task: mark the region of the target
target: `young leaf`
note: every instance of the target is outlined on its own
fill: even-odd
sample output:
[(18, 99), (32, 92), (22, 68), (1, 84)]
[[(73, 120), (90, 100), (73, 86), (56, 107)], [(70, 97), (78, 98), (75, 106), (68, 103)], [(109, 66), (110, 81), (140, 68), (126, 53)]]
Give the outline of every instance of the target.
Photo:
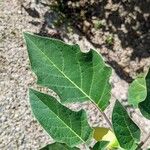
[(133, 81), (130, 86), (128, 92), (128, 100), (129, 104), (133, 105), (134, 107), (138, 107), (138, 104), (141, 102), (145, 100), (147, 93), (146, 88), (146, 84), (145, 77), (139, 77)]
[(60, 143), (52, 143), (54, 144), (50, 144), (40, 149), (41, 150), (80, 150), (77, 148), (72, 148), (67, 146), (67, 145)]
[(108, 128), (101, 127), (97, 127), (95, 128), (94, 129), (94, 135), (93, 136), (95, 140), (100, 141), (108, 141), (107, 148), (110, 149), (118, 148), (119, 146), (119, 144), (116, 138), (116, 137), (112, 131)]
[(98, 142), (94, 145), (93, 150), (106, 150), (106, 148), (109, 142), (107, 141), (100, 141)]
[(78, 45), (68, 45), (58, 40), (53, 39), (30, 34), (25, 32), (24, 36), (26, 41), (29, 56), (32, 68), (38, 78), (38, 84), (45, 86), (54, 90), (58, 94), (60, 98), (63, 103), (76, 102), (81, 102), (89, 100), (96, 104), (102, 111), (108, 106), (110, 97), (110, 93), (111, 87), (109, 83), (109, 79), (112, 71), (110, 67), (106, 66), (102, 58), (96, 51), (92, 50), (87, 53), (82, 53)]
[(146, 84), (147, 94), (146, 98), (143, 102), (139, 103), (139, 108), (142, 114), (148, 119), (150, 119), (150, 68), (149, 71), (145, 79), (146, 80)]
[(128, 150), (132, 150), (136, 149), (137, 145), (137, 144), (140, 140), (140, 133), (141, 133), (139, 128), (132, 120), (129, 116), (127, 112), (123, 106), (122, 106), (118, 100), (117, 100), (114, 107), (112, 115), (112, 119), (113, 127), (115, 134), (121, 147)]
[(109, 132), (109, 128), (99, 127), (95, 127), (94, 130), (94, 135), (93, 136), (96, 141), (104, 140), (103, 139), (103, 137)]
[(92, 129), (91, 128), (88, 124), (86, 115), (85, 111), (81, 110), (82, 111), (76, 112), (72, 111), (59, 103), (55, 98), (40, 92), (33, 90), (30, 89), (29, 95), (30, 97), (30, 101), (33, 113), (34, 114), (36, 118), (43, 127), (51, 136), (54, 140), (58, 142), (65, 143), (69, 146), (73, 147), (77, 145), (82, 143), (86, 143), (89, 138), (91, 138), (92, 133)]

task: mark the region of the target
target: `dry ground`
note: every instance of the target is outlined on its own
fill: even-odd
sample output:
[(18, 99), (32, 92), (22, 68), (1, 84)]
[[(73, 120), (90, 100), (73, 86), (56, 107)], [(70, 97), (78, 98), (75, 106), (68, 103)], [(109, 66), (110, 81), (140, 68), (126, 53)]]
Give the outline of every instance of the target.
[[(35, 78), (31, 72), (29, 65), (29, 62), (25, 45), (23, 38), (23, 31), (28, 31), (52, 37), (60, 38), (69, 43), (78, 43), (82, 49), (97, 48), (104, 56), (110, 65), (112, 65), (117, 73), (114, 73), (111, 81), (113, 88), (112, 92), (115, 98), (112, 98), (112, 102), (116, 98), (121, 100), (124, 105), (127, 106), (126, 101), (126, 97), (129, 81), (130, 83), (137, 73), (147, 69), (150, 65), (149, 50), (150, 50), (149, 43), (149, 30), (147, 30), (148, 22), (146, 8), (143, 9), (137, 5), (135, 10), (142, 9), (136, 12), (141, 12), (138, 16), (142, 19), (137, 22), (143, 22), (142, 27), (137, 25), (136, 34), (131, 28), (129, 31), (130, 22), (134, 21), (134, 15), (132, 10), (127, 14), (128, 10), (123, 15), (120, 11), (126, 8), (123, 4), (118, 4), (117, 1), (110, 1), (108, 4), (100, 3), (101, 9), (105, 12), (101, 17), (103, 24), (99, 29), (95, 28), (93, 22), (89, 22), (89, 17), (84, 19), (76, 20), (78, 24), (74, 24), (74, 22), (70, 25), (66, 24), (62, 26), (58, 24), (53, 26), (53, 21), (58, 18), (58, 13), (49, 10), (48, 6), (41, 4), (36, 5), (34, 0), (4, 0), (6, 1), (0, 0), (0, 122), (1, 126), (0, 131), (0, 149), (5, 150), (26, 150), (30, 149), (35, 150), (40, 148), (46, 144), (52, 142), (52, 140), (43, 130), (35, 120), (32, 115), (28, 100), (28, 87), (36, 87)], [(136, 109), (135, 112), (132, 108), (127, 107), (132, 117), (142, 130), (142, 140), (150, 130), (150, 121), (142, 118), (140, 113)], [(79, 107), (82, 107), (92, 111), (89, 115), (90, 122), (95, 126), (100, 125), (105, 125), (105, 123), (100, 115), (94, 107), (86, 103), (82, 106), (78, 105), (71, 106), (75, 109)], [(128, 19), (126, 25), (122, 18), (121, 21), (121, 26), (115, 24), (114, 18), (120, 14), (124, 19)], [(106, 40), (111, 35), (113, 35), (113, 44), (109, 44)], [(144, 14), (144, 18), (140, 17), (142, 12)], [(107, 110), (106, 110), (109, 117), (111, 113)], [(150, 139), (145, 146), (146, 148), (150, 142)], [(75, 29), (69, 26), (74, 25)], [(124, 17), (127, 15), (130, 16), (129, 18)], [(92, 20), (97, 20), (97, 16)], [(93, 13), (88, 15), (92, 17)], [(93, 5), (92, 11), (95, 10)], [(112, 109), (113, 104), (109, 107)], [(47, 4), (44, 0), (43, 3)]]

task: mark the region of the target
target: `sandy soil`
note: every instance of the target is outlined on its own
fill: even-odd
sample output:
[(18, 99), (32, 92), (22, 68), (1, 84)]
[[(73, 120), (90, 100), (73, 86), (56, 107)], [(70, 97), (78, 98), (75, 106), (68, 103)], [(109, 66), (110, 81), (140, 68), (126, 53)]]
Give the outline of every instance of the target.
[[(138, 110), (134, 110), (128, 106), (126, 100), (127, 96), (128, 82), (132, 81), (136, 74), (142, 71), (146, 71), (150, 65), (149, 50), (149, 43), (147, 42), (149, 38), (149, 31), (144, 31), (140, 28), (138, 37), (135, 41), (127, 38), (133, 37), (126, 31), (127, 34), (118, 34), (120, 30), (125, 30), (125, 27), (119, 27), (113, 23), (108, 18), (108, 23), (103, 17), (102, 21), (105, 26), (105, 30), (101, 27), (98, 31), (88, 19), (87, 17), (85, 22), (81, 19), (77, 26), (71, 21), (71, 25), (63, 22), (61, 26), (57, 23), (57, 25), (54, 25), (54, 21), (58, 19), (59, 14), (49, 9), (49, 6), (41, 4), (36, 4), (34, 0), (30, 1), (30, 0), (23, 1), (19, 0), (7, 0), (3, 1), (0, 1), (0, 121), (1, 125), (0, 132), (0, 149), (5, 150), (26, 150), (30, 149), (35, 150), (40, 148), (46, 144), (53, 141), (43, 130), (31, 114), (28, 98), (28, 87), (34, 87), (44, 91), (46, 90), (36, 86), (36, 80), (30, 69), (29, 62), (22, 32), (28, 31), (48, 36), (59, 38), (69, 43), (78, 43), (83, 50), (86, 50), (90, 48), (96, 48), (102, 53), (106, 60), (115, 70), (112, 77), (111, 82), (113, 86), (112, 92), (114, 97), (112, 97), (112, 103), (106, 111), (107, 115), (110, 116), (109, 108), (112, 110), (114, 99), (120, 99), (127, 109), (132, 117), (142, 130), (142, 140), (150, 130), (150, 121), (143, 118), (142, 117)], [(81, 105), (79, 104), (71, 106), (74, 109), (81, 107), (92, 111), (88, 113), (89, 118), (91, 125), (95, 126), (100, 125), (106, 125), (105, 121), (93, 106), (87, 103)], [(106, 11), (106, 19), (111, 13), (109, 12), (123, 9), (121, 3), (119, 6), (114, 0), (114, 4), (110, 3), (103, 5)], [(111, 35), (113, 35), (113, 44), (105, 40)], [(124, 46), (125, 38), (132, 42)], [(145, 144), (145, 148), (149, 146), (150, 140)], [(144, 16), (147, 17), (147, 12), (143, 12)], [(135, 42), (141, 43), (136, 45), (131, 43), (137, 43)], [(46, 1), (41, 1), (46, 5)], [(109, 29), (111, 24), (113, 29)], [(141, 48), (145, 52), (141, 53)], [(129, 16), (133, 17), (132, 12)], [(74, 24), (74, 28), (70, 26)], [(145, 29), (148, 27), (143, 25)], [(115, 30), (119, 28), (119, 31)], [(126, 36), (122, 39), (120, 38)], [(143, 22), (143, 24), (147, 21)]]

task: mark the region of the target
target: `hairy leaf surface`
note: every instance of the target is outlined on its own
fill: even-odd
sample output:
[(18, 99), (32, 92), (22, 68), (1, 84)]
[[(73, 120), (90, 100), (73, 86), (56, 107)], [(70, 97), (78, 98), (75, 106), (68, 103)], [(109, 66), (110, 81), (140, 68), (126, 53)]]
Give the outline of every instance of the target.
[(150, 68), (149, 71), (145, 79), (146, 80), (146, 84), (147, 94), (146, 98), (143, 102), (139, 103), (139, 108), (142, 114), (148, 119), (150, 119)]
[(107, 141), (100, 141), (98, 142), (94, 145), (93, 150), (106, 150), (108, 148), (106, 148), (109, 142)]
[(138, 107), (138, 104), (143, 101), (145, 100), (147, 94), (146, 87), (146, 83), (144, 75), (143, 77), (139, 77), (134, 80), (131, 84), (128, 91), (128, 100), (129, 104), (133, 105), (134, 107)]
[(54, 144), (50, 144), (40, 149), (41, 150), (80, 150), (77, 148), (72, 148), (67, 146), (67, 145), (60, 143), (52, 143)]
[(132, 120), (129, 116), (127, 112), (123, 106), (121, 105), (119, 101), (116, 101), (113, 111), (112, 118), (113, 128), (116, 136), (121, 147), (128, 150), (132, 150), (136, 149), (137, 145), (137, 144), (140, 140), (140, 133), (141, 133), (139, 128)]
[(102, 111), (108, 106), (110, 97), (110, 93), (111, 87), (109, 83), (109, 79), (112, 71), (110, 67), (106, 66), (102, 58), (96, 51), (92, 50), (87, 53), (81, 52), (78, 45), (68, 45), (58, 40), (42, 37), (35, 35), (30, 34), (25, 32), (24, 36), (26, 41), (29, 57), (31, 63), (32, 69), (35, 73), (37, 75), (38, 79), (37, 83), (43, 86), (53, 89), (59, 96), (62, 102), (66, 103), (73, 102), (81, 102), (89, 100), (96, 104)]
[(33, 112), (36, 118), (43, 127), (51, 136), (54, 140), (58, 142), (65, 143), (69, 146), (73, 147), (77, 145), (82, 143), (86, 143), (92, 135), (92, 130), (90, 126), (88, 124), (86, 115), (85, 111), (81, 110), (82, 111), (76, 112), (72, 111), (66, 107), (62, 105), (54, 98), (46, 94), (33, 90), (30, 89), (29, 96), (30, 94), (30, 101), (32, 109)]

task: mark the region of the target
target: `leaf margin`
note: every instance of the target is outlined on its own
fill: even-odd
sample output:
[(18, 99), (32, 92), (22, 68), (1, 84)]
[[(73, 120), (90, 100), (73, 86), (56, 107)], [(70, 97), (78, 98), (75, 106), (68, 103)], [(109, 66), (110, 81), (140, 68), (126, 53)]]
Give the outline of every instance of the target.
[[(73, 147), (79, 145), (79, 144), (83, 144), (85, 142), (86, 145), (91, 139), (93, 135), (93, 132), (91, 127), (90, 127), (88, 122), (86, 113), (83, 109), (79, 111), (73, 111), (70, 109), (66, 107), (59, 102), (52, 96), (49, 95), (38, 91), (31, 88), (29, 90), (29, 95), (30, 99), (29, 97), (30, 101), (30, 105), (32, 109), (31, 108), (32, 112), (32, 113), (38, 122), (44, 129), (48, 134), (49, 135), (57, 142), (62, 143), (63, 145), (63, 143), (69, 146), (69, 147)], [(30, 100), (32, 99), (31, 96), (32, 96), (31, 93), (34, 94), (34, 92), (39, 93), (37, 94), (42, 94), (49, 97), (49, 98), (53, 98), (51, 99), (56, 100), (57, 103), (61, 104), (60, 105), (73, 113), (80, 113), (84, 116), (82, 117), (86, 117), (87, 124), (89, 127), (90, 133), (86, 141), (82, 141), (76, 142), (77, 144), (72, 145), (67, 143), (67, 142), (62, 139), (59, 140), (55, 137), (51, 135), (53, 134), (49, 133), (48, 129), (47, 129), (43, 126), (43, 122), (39, 121), (39, 118), (37, 118), (37, 113), (36, 115), (33, 108), (33, 104), (31, 103), (35, 100)], [(43, 104), (45, 105), (44, 102)]]
[[(137, 148), (138, 144), (137, 146), (138, 142), (140, 142), (141, 131), (139, 127), (135, 124), (133, 120), (131, 119), (126, 110), (121, 104), (118, 100), (116, 100), (115, 105), (113, 109), (112, 116), (112, 120), (113, 130), (119, 143), (120, 147), (128, 150), (132, 149)], [(126, 138), (124, 138), (121, 142), (122, 135), (125, 135), (122, 132), (126, 131), (124, 129), (120, 130), (118, 129), (120, 128), (116, 127), (118, 124), (118, 120), (116, 122), (116, 118), (118, 119), (118, 116), (115, 118), (115, 115), (119, 113), (116, 112), (119, 111), (119, 108), (122, 110), (120, 111), (123, 117), (123, 119), (127, 127), (126, 126), (128, 133), (129, 131), (130, 137), (131, 137), (130, 142), (132, 142), (132, 145), (130, 147), (129, 143), (124, 143)], [(135, 126), (134, 127), (134, 128), (132, 127), (132, 129), (135, 129), (136, 127), (137, 131), (135, 132), (138, 132), (134, 135), (132, 135), (133, 130), (132, 130), (128, 127), (127, 123), (124, 117), (128, 117), (126, 119), (128, 119), (128, 122), (132, 124), (131, 125)], [(124, 114), (127, 116), (123, 116)], [(119, 122), (121, 124), (122, 121)], [(120, 127), (123, 125), (119, 125)], [(122, 128), (124, 128), (123, 126)], [(138, 137), (135, 137), (136, 136)], [(131, 140), (132, 138), (132, 141)]]

